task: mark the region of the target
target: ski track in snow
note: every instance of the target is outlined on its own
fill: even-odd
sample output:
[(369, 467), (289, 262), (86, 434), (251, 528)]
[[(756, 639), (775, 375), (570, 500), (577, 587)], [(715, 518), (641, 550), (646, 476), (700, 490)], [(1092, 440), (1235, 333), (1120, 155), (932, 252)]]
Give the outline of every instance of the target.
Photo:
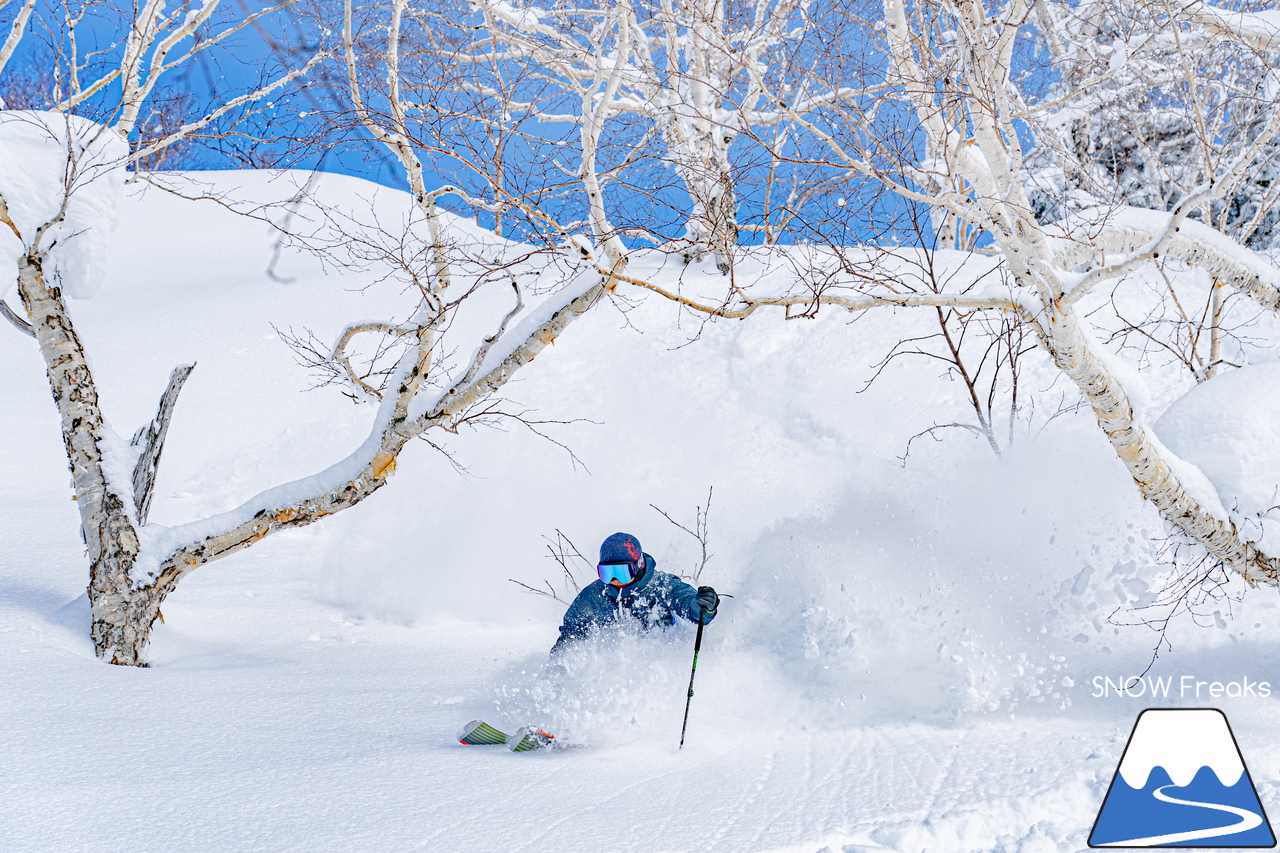
[[(68, 629), (50, 625), (17, 656), (28, 665), (10, 668), (10, 686), (21, 699), (7, 703), (2, 717), (10, 738), (0, 751), (10, 786), (0, 804), (0, 847), (20, 851), (119, 850), (145, 837), (154, 850), (306, 850), (413, 849), (457, 851), (728, 851), (819, 850), (828, 836), (916, 853), (950, 838), (971, 844), (950, 849), (995, 849), (971, 823), (994, 799), (1033, 805), (1040, 792), (1020, 792), (1018, 776), (992, 779), (984, 792), (946, 791), (958, 759), (1001, 750), (1005, 737), (1025, 734), (1040, 754), (1060, 748), (1061, 737), (1037, 722), (989, 731), (919, 725), (860, 730), (717, 732), (708, 718), (691, 722), (689, 746), (676, 753), (673, 736), (628, 745), (513, 755), (501, 748), (464, 747), (451, 742), (458, 722), (483, 706), (485, 672), (464, 672), (465, 652), (481, 635), (459, 641), (446, 630), (393, 631), (362, 625), (356, 643), (329, 645), (302, 656), (287, 646), (233, 651), (241, 663), (228, 667), (201, 655), (149, 672), (120, 674), (80, 654), (49, 651), (75, 644)], [(431, 651), (459, 663), (423, 682), (394, 684), (367, 668), (414, 671)], [(99, 732), (121, 715), (154, 734), (149, 748), (135, 750), (133, 739), (103, 749)], [(129, 815), (112, 819), (101, 808), (100, 774), (108, 774), (137, 800)], [(529, 642), (529, 631), (487, 633), (488, 651)], [(6, 605), (0, 613), (6, 625), (32, 623), (31, 611)], [(295, 628), (322, 615), (293, 607), (284, 616)], [(461, 704), (423, 705), (424, 694), (462, 694)], [(382, 633), (396, 634), (407, 649), (386, 649)], [(1039, 815), (1070, 822), (1049, 800)], [(171, 620), (193, 623), (187, 607), (173, 606)], [(205, 696), (203, 710), (183, 705), (189, 695)], [(264, 695), (258, 685), (271, 671), (277, 673)], [(1080, 848), (1088, 820), (1081, 820), (1075, 848)], [(1069, 763), (1060, 784), (1074, 785)], [(324, 675), (316, 685), (300, 669)]]

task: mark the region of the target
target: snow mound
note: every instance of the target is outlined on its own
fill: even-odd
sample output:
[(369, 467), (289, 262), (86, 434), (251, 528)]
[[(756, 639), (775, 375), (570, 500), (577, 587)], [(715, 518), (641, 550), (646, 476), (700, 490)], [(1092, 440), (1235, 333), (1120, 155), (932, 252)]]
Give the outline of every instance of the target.
[(1280, 362), (1235, 369), (1196, 386), (1173, 403), (1153, 427), (1164, 445), (1205, 474), (1237, 522), (1250, 522), (1260, 526), (1264, 519), (1280, 520), (1272, 511), (1280, 502)]
[[(66, 200), (64, 218), (39, 235), (40, 247), (51, 250), (52, 267), (44, 270), (67, 296), (83, 299), (93, 297), (103, 282), (122, 197), (128, 146), (113, 130), (78, 117), (48, 112), (0, 111), (0, 192), (18, 236), (8, 227), (0, 227), (0, 256), (9, 264), (34, 245), (40, 228), (57, 219)], [(0, 289), (0, 298), (7, 292), (10, 282)]]

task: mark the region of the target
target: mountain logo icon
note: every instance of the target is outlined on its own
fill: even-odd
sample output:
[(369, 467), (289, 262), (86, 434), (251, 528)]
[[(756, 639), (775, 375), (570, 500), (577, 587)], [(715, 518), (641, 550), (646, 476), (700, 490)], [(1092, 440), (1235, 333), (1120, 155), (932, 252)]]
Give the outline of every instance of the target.
[(1219, 709), (1147, 709), (1140, 713), (1088, 840), (1090, 848), (1198, 847), (1203, 848), (1275, 848), (1276, 840), (1225, 716)]

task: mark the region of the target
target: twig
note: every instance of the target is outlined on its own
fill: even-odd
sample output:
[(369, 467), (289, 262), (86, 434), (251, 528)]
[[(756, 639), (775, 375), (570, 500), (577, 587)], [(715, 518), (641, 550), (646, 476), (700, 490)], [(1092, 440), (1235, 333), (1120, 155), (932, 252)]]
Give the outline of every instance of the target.
[(700, 546), (701, 556), (698, 566), (691, 576), (694, 583), (698, 582), (705, 567), (712, 555), (708, 553), (708, 526), (707, 522), (713, 493), (713, 486), (708, 489), (708, 496), (705, 507), (695, 507), (695, 529), (691, 530), (687, 527), (673, 519), (668, 513), (655, 505), (649, 504), (652, 508), (661, 514), (665, 519), (697, 540)]
[(544, 590), (536, 588), (517, 580), (508, 578), (509, 582), (513, 583), (531, 593), (545, 597), (549, 597), (558, 602), (567, 605), (570, 603), (564, 601), (557, 595), (554, 589), (548, 581), (543, 581), (546, 585), (548, 589)]

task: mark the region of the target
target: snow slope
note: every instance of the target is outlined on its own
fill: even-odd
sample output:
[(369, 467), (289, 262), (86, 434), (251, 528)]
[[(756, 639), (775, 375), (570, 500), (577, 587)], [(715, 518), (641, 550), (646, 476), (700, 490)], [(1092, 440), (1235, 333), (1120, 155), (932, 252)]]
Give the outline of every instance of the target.
[[(1095, 697), (1094, 676), (1122, 681), (1147, 667), (1153, 634), (1107, 621), (1117, 607), (1151, 601), (1162, 577), (1152, 541), (1162, 529), (1084, 416), (1023, 437), (1004, 461), (957, 431), (940, 443), (917, 440), (905, 468), (898, 459), (915, 432), (965, 416), (961, 391), (924, 362), (897, 361), (863, 394), (876, 361), (923, 317), (900, 311), (851, 323), (835, 311), (803, 323), (772, 317), (701, 327), (654, 301), (597, 310), (574, 325), (509, 387), (509, 397), (548, 420), (581, 420), (548, 429), (578, 457), (523, 430), (464, 432), (447, 440), (465, 475), (424, 444), (407, 451), (391, 484), (361, 506), (305, 530), (288, 532), (192, 574), (166, 603), (147, 671), (104, 666), (92, 656), (82, 598), (86, 575), (53, 407), (30, 339), (0, 328), (0, 436), (0, 668), (6, 688), (0, 707), (0, 849), (17, 851), (136, 850), (769, 851), (1080, 851), (1145, 696)], [(410, 297), (370, 272), (345, 274), (283, 245), (262, 221), (134, 185), (125, 192), (109, 278), (97, 297), (72, 308), (101, 384), (106, 413), (123, 436), (151, 417), (172, 365), (196, 360), (167, 442), (151, 518), (170, 526), (231, 509), (265, 488), (324, 469), (362, 442), (373, 412), (311, 382), (274, 329), (309, 328), (326, 341), (351, 319), (404, 317)], [(701, 580), (734, 595), (705, 637), (685, 750), (676, 752), (693, 636), (689, 626), (644, 639), (626, 635), (576, 654), (566, 677), (543, 671), (563, 606), (507, 582), (560, 582), (543, 540), (560, 529), (587, 554), (616, 529), (635, 533), (664, 570), (691, 572), (697, 546), (649, 506), (689, 524), (712, 486), (711, 559)], [(1206, 629), (1181, 621), (1149, 676), (1270, 680), (1280, 641), (1275, 594), (1265, 591), (1210, 608)], [(1280, 787), (1273, 698), (1161, 698), (1161, 704), (1223, 707), (1267, 808)], [(478, 716), (505, 727), (538, 722), (585, 748), (518, 756), (454, 743), (456, 728)], [(306, 176), (212, 173), (198, 179), (239, 199), (287, 200)], [(322, 189), (335, 206), (403, 205), (403, 197), (352, 179), (329, 178)]]

